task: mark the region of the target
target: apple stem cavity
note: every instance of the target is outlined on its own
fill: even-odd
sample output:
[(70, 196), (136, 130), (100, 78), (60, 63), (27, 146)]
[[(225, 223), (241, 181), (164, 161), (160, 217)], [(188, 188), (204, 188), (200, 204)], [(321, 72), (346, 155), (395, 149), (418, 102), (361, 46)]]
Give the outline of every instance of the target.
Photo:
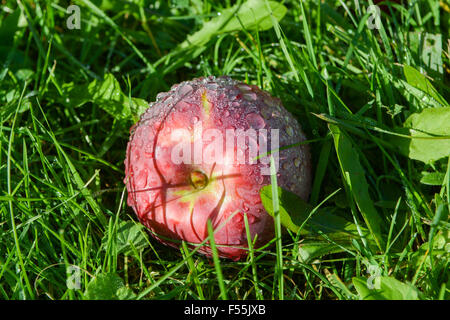
[(190, 179), (189, 179), (191, 184), (194, 188), (199, 190), (204, 189), (207, 185), (209, 180), (206, 174), (199, 170), (195, 170), (190, 173)]

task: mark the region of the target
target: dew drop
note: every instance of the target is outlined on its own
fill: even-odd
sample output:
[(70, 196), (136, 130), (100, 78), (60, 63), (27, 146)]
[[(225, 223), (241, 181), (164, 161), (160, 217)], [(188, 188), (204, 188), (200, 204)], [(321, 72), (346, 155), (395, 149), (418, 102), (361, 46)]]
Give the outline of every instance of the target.
[(244, 92), (247, 91), (251, 91), (251, 87), (245, 84), (238, 84), (237, 86), (240, 90)]
[(270, 109), (265, 107), (261, 109), (261, 113), (263, 117), (267, 120), (271, 118), (272, 117), (272, 113)]
[(192, 86), (191, 86), (187, 84), (182, 86), (179, 89), (179, 94), (181, 95), (185, 95), (189, 93), (193, 90)]
[(160, 100), (167, 95), (165, 92), (160, 92), (162, 93), (158, 93), (156, 97), (156, 100), (160, 101), (158, 100)]
[(248, 101), (254, 101), (258, 98), (257, 97), (256, 93), (249, 91), (250, 92), (246, 92), (243, 94), (243, 98)]
[(147, 169), (144, 169), (140, 171), (136, 177), (135, 182), (136, 187), (139, 189), (144, 188), (147, 184), (147, 175), (148, 177)]
[(234, 221), (239, 223), (240, 222), (244, 221), (243, 220), (243, 217), (241, 212), (237, 213), (236, 213), (233, 218)]
[(288, 126), (286, 129), (287, 134), (291, 137), (293, 136), (294, 132), (292, 127)]
[(274, 107), (278, 106), (278, 104), (276, 100), (270, 97), (265, 97), (264, 100), (265, 104), (269, 106), (270, 107)]
[(145, 150), (144, 153), (145, 156), (149, 158), (153, 158), (154, 155), (152, 151)]
[(170, 105), (173, 103), (173, 99), (172, 96), (171, 96), (164, 98), (163, 102), (165, 103), (163, 104)]
[(214, 82), (210, 82), (205, 85), (207, 89), (214, 91), (218, 88), (218, 84)]
[(264, 180), (264, 179), (262, 175), (258, 175), (255, 180), (259, 185), (263, 184)]
[(247, 115), (246, 118), (250, 126), (254, 129), (261, 129), (265, 127), (265, 122), (264, 120), (259, 114), (255, 113), (251, 113)]
[(136, 149), (134, 152), (134, 159), (132, 159), (136, 162), (138, 162), (140, 158), (140, 154), (139, 153)]

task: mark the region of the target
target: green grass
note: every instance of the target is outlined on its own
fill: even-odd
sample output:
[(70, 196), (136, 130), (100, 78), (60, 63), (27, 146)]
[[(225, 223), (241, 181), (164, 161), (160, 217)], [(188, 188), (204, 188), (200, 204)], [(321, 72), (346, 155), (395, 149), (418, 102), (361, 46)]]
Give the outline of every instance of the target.
[[(72, 1), (81, 8), (81, 30), (66, 27), (68, 1), (4, 1), (0, 7), (0, 299), (223, 299), (450, 299), (449, 285), (450, 139), (449, 35), (450, 1), (408, 1), (409, 5), (383, 7), (380, 30), (366, 27), (371, 15), (365, 13), (368, 1), (359, 1), (361, 11), (356, 10), (354, 1), (284, 1), (282, 6), (263, 0), (246, 8), (245, 1), (182, 0)], [(179, 250), (163, 246), (148, 235), (126, 203), (123, 162), (130, 128), (150, 100), (176, 83), (200, 76), (225, 74), (256, 85), (279, 97), (305, 129), (312, 152), (314, 179), (309, 205), (289, 202), (273, 188), (272, 198), (278, 237), (262, 248), (252, 249), (246, 261), (235, 262), (219, 259), (213, 246), (213, 259), (206, 258), (184, 244)], [(305, 215), (299, 223), (281, 232), (285, 212)], [(74, 289), (67, 285), (74, 275), (69, 266), (79, 267), (80, 280)], [(405, 130), (404, 124), (412, 123), (416, 131)], [(264, 14), (257, 24), (252, 17)]]

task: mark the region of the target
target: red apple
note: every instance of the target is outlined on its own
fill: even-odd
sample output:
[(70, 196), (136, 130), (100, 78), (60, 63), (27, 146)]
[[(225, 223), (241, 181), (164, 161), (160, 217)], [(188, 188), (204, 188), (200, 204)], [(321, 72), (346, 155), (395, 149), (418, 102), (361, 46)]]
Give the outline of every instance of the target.
[[(310, 167), (310, 153), (307, 145), (296, 146), (276, 152), (281, 148), (306, 140), (305, 136), (296, 120), (281, 104), (280, 100), (252, 85), (247, 85), (225, 76), (200, 78), (174, 85), (169, 92), (158, 94), (157, 99), (132, 128), (125, 161), (125, 182), (128, 192), (128, 203), (134, 210), (142, 224), (149, 228), (157, 239), (163, 243), (177, 247), (183, 239), (192, 245), (201, 243), (208, 237), (207, 222), (209, 218), (215, 231), (214, 237), (220, 256), (237, 260), (246, 256), (248, 251), (244, 215), (248, 218), (252, 240), (256, 236), (256, 246), (262, 246), (274, 237), (274, 222), (261, 203), (259, 192), (262, 187), (270, 183), (270, 167), (267, 152), (271, 151), (277, 163), (277, 177), (279, 185), (306, 200), (309, 194), (311, 178)], [(204, 254), (212, 255), (207, 242), (199, 251)]]

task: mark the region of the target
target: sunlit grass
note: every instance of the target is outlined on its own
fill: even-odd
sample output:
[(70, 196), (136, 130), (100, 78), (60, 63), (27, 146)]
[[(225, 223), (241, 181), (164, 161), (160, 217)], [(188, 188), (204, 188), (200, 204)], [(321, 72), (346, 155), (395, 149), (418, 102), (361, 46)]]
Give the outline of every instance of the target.
[[(67, 29), (67, 1), (3, 1), (0, 15), (0, 218), (0, 299), (83, 299), (87, 289), (97, 275), (114, 274), (124, 281), (114, 288), (111, 298), (132, 299), (359, 299), (364, 297), (364, 286), (371, 277), (382, 277), (394, 296), (425, 299), (449, 299), (448, 272), (450, 161), (448, 156), (427, 164), (410, 157), (398, 148), (398, 139), (411, 139), (410, 132), (401, 130), (406, 118), (427, 108), (448, 108), (449, 94), (448, 73), (450, 69), (447, 43), (450, 17), (448, 1), (431, 0), (383, 7), (380, 29), (368, 29), (367, 1), (359, 1), (362, 11), (355, 10), (355, 1), (285, 1), (286, 13), (280, 21), (279, 10), (262, 0), (261, 8), (277, 10), (259, 25), (250, 22), (251, 9), (243, 21), (234, 15), (234, 1), (95, 1), (80, 0), (81, 29)], [(196, 77), (223, 74), (258, 85), (283, 101), (284, 106), (297, 118), (307, 135), (313, 158), (313, 181), (309, 204), (349, 222), (357, 235), (340, 243), (340, 238), (321, 230), (313, 236), (282, 230), (281, 222), (276, 215), (277, 237), (266, 246), (254, 249), (250, 238), (248, 259), (237, 262), (221, 259), (215, 253), (212, 260), (196, 253), (197, 249), (183, 243), (179, 250), (161, 245), (140, 227), (133, 212), (126, 204), (123, 165), (130, 127), (146, 103), (176, 83)], [(67, 266), (80, 267), (80, 289), (70, 289), (67, 285)], [(105, 74), (121, 95), (120, 99), (106, 98), (101, 91)], [(405, 77), (405, 64), (425, 74), (423, 79), (408, 68)], [(273, 209), (279, 211), (278, 194), (274, 192)], [(345, 134), (345, 147), (337, 142), (339, 133)], [(229, 22), (224, 16), (232, 18), (233, 28), (220, 27)], [(202, 29), (211, 18), (219, 24)], [(98, 85), (87, 89), (95, 79)]]

